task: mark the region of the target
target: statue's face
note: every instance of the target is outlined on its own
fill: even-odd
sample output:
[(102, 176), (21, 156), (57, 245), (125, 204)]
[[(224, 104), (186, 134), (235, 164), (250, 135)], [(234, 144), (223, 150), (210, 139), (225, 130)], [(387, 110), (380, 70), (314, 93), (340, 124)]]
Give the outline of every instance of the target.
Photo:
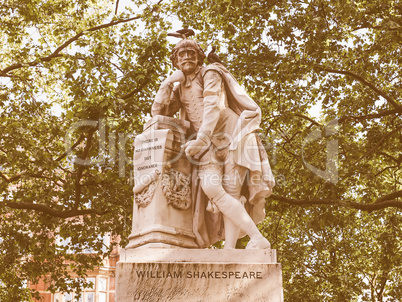
[(197, 66), (198, 62), (197, 50), (192, 47), (183, 47), (178, 50), (177, 61), (177, 65), (181, 71), (185, 74), (190, 74), (194, 72)]

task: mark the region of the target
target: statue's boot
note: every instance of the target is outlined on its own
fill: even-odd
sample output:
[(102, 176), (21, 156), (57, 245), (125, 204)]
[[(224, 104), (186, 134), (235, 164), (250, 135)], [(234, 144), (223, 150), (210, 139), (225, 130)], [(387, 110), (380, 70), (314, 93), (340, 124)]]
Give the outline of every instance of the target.
[(268, 240), (262, 236), (254, 222), (240, 202), (233, 197), (228, 194), (229, 193), (224, 192), (214, 199), (213, 201), (221, 212), (250, 237), (250, 240), (246, 248), (249, 249), (270, 249), (270, 244)]

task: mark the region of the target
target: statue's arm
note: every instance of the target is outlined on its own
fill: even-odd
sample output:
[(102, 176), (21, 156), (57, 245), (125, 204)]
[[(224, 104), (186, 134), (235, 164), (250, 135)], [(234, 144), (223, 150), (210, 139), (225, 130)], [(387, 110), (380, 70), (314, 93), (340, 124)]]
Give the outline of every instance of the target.
[(203, 120), (201, 126), (199, 130), (199, 134), (209, 136), (213, 133), (219, 119), (220, 112), (219, 103), (219, 98), (223, 88), (222, 84), (223, 80), (221, 76), (218, 72), (213, 70), (210, 70), (205, 73), (204, 80), (203, 105), (204, 103)]
[(169, 116), (169, 112), (170, 102), (172, 98), (173, 88), (173, 83), (171, 83), (163, 82), (160, 87), (157, 93), (151, 109), (151, 112), (152, 116), (161, 115)]
[(173, 82), (180, 82), (184, 80), (184, 74), (180, 70), (176, 71), (170, 76), (162, 82), (160, 87), (155, 97), (155, 99), (151, 109), (151, 115), (153, 116), (158, 115), (173, 116), (178, 110), (181, 107), (178, 95), (174, 90)]

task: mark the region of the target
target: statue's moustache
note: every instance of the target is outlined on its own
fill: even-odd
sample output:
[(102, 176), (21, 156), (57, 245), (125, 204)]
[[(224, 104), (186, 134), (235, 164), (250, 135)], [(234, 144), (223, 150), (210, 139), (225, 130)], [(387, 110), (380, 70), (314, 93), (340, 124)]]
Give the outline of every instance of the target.
[(182, 64), (188, 63), (192, 63), (195, 64), (195, 61), (193, 60), (185, 60), (185, 62), (184, 60)]

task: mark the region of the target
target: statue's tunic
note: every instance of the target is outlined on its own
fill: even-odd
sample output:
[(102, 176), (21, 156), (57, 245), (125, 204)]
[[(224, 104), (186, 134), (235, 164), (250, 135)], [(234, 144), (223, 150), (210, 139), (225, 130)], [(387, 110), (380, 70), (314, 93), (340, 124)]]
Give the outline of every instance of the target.
[(229, 145), (232, 134), (239, 117), (228, 105), (224, 83), (222, 77), (216, 70), (200, 67), (192, 78), (187, 78), (185, 85), (179, 85), (174, 88), (172, 93), (168, 89), (164, 92), (170, 95), (170, 104), (161, 105), (154, 103), (152, 110), (152, 115), (159, 114), (172, 116), (181, 107), (181, 117), (189, 120), (195, 133), (203, 133), (211, 137), (212, 143), (218, 147)]
[[(172, 116), (180, 109), (181, 118), (189, 120), (196, 135), (202, 133), (210, 137), (213, 145), (221, 151), (212, 154), (222, 154), (220, 160), (224, 161), (229, 152), (238, 165), (247, 169), (250, 175), (257, 174), (261, 180), (258, 184), (248, 186), (249, 191), (248, 195), (249, 203), (245, 208), (253, 209), (251, 204), (262, 201), (252, 198), (267, 187), (273, 188), (274, 181), (265, 151), (254, 133), (258, 129), (261, 118), (261, 112), (257, 104), (249, 98), (237, 82), (221, 64), (213, 64), (206, 67), (199, 67), (191, 78), (186, 75), (186, 81), (176, 86), (171, 85), (160, 89), (159, 93), (164, 94), (164, 99), (170, 102), (163, 104), (154, 102), (152, 109), (153, 116), (158, 114)], [(207, 204), (206, 196), (202, 192), (197, 182), (198, 178), (193, 177), (194, 217), (194, 231), (197, 238), (197, 242), (201, 247), (209, 245), (222, 238), (224, 233), (222, 229), (221, 214), (205, 212)], [(251, 213), (253, 219), (257, 222), (264, 218), (264, 213)], [(202, 158), (210, 159), (211, 148)]]

